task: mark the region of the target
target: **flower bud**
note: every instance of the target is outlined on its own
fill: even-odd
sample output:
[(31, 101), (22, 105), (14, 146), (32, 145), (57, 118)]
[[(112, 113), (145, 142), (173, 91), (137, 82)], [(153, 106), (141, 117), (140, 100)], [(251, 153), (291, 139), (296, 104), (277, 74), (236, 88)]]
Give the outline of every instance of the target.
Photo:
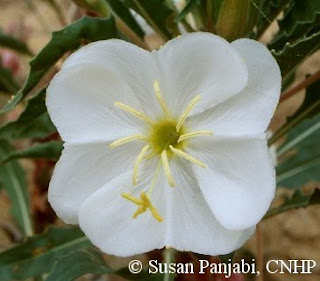
[(247, 33), (248, 22), (249, 0), (223, 0), (220, 10), (217, 22), (216, 28), (218, 35), (219, 35), (230, 41), (243, 37)]

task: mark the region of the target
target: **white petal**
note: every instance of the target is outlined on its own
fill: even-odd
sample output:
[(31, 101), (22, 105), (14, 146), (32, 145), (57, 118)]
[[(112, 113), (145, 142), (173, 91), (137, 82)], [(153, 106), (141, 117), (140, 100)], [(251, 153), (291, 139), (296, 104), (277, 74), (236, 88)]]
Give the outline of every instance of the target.
[(153, 88), (153, 83), (155, 79), (157, 79), (159, 71), (155, 61), (151, 53), (133, 44), (117, 39), (108, 40), (91, 43), (82, 48), (70, 56), (65, 62), (62, 69), (78, 65), (82, 65), (87, 63), (101, 65), (118, 74), (128, 86), (138, 99), (144, 112), (149, 115), (161, 112), (160, 108), (156, 100)]
[(181, 251), (190, 251), (203, 254), (214, 255), (227, 254), (241, 247), (249, 238), (253, 233), (256, 227), (242, 230), (231, 230), (227, 229), (219, 223), (208, 206), (201, 192), (193, 171), (189, 163), (184, 160), (177, 159), (171, 162), (174, 176), (176, 183), (176, 187), (169, 189), (167, 215), (170, 223), (166, 235), (166, 244)]
[(113, 104), (116, 101), (124, 102), (129, 105), (139, 110), (139, 104), (135, 97), (120, 77), (114, 73), (99, 65), (83, 64), (64, 69), (55, 76), (47, 90), (47, 96), (46, 103), (50, 117), (57, 128), (63, 140), (69, 142), (85, 143), (105, 141), (138, 133), (137, 129), (146, 125), (140, 120), (129, 113), (125, 113)]
[[(131, 181), (132, 174), (128, 172), (121, 175), (106, 185), (90, 197), (83, 205), (80, 211), (80, 226), (92, 243), (106, 253), (118, 256), (130, 256), (150, 251), (151, 250), (164, 247), (164, 237), (166, 222), (159, 222), (152, 217), (149, 210), (134, 219), (132, 217), (138, 206), (120, 196), (124, 192), (139, 198), (140, 192), (150, 186), (151, 177), (153, 176), (152, 169), (148, 169), (150, 173), (137, 186), (133, 187)], [(159, 180), (152, 194), (151, 201), (161, 216), (165, 213), (165, 192), (160, 184), (164, 184), (164, 176)]]
[(195, 140), (188, 146), (188, 152), (195, 156), (206, 164), (208, 168), (203, 168), (193, 165), (194, 170), (202, 191), (206, 200), (219, 222), (227, 228), (237, 230), (249, 228), (257, 224), (262, 218), (267, 211), (274, 197), (275, 189), (275, 173), (272, 161), (267, 146), (266, 141), (263, 137), (254, 139), (237, 139), (217, 138), (213, 140)]
[(216, 135), (232, 135), (236, 136), (243, 135), (252, 135), (259, 134), (265, 131), (274, 113), (279, 99), (281, 88), (281, 74), (278, 64), (269, 51), (264, 45), (256, 41), (247, 39), (239, 39), (231, 44), (242, 56), (248, 65), (249, 73), (249, 78), (247, 87), (240, 93), (215, 107), (203, 113), (189, 119), (189, 126), (195, 126), (200, 129), (204, 128), (213, 130)]
[(128, 144), (109, 150), (108, 143), (77, 145), (67, 145), (63, 151), (60, 159), (56, 165), (54, 171), (50, 184), (48, 194), (48, 199), (51, 205), (59, 217), (67, 223), (78, 224), (78, 213), (81, 206), (86, 199), (110, 180), (127, 170), (132, 170), (135, 158), (141, 149), (142, 142)]
[(162, 92), (171, 110), (175, 115), (179, 115), (192, 98), (199, 94), (201, 95), (202, 99), (195, 107), (190, 114), (191, 115), (218, 104), (241, 91), (246, 86), (248, 73), (246, 64), (236, 50), (225, 40), (218, 36), (209, 33), (200, 32), (182, 35), (170, 41), (157, 52), (153, 52), (157, 59), (163, 74), (159, 79)]

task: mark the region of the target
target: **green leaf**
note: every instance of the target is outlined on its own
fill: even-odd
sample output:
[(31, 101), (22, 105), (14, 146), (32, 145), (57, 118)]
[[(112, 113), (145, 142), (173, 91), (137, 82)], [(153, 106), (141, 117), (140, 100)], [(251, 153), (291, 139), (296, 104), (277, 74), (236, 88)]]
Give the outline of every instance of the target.
[(117, 0), (106, 0), (112, 13), (124, 22), (125, 26), (126, 25), (132, 30), (141, 38), (143, 38), (145, 34), (144, 33), (144, 32), (129, 10), (121, 1)]
[(270, 139), (268, 142), (270, 145), (286, 134), (290, 130), (294, 127), (301, 123), (304, 119), (311, 118), (320, 112), (320, 81), (318, 81), (313, 84), (307, 88), (305, 98), (303, 103), (299, 109), (290, 117), (288, 119), (284, 126), (279, 129)]
[(154, 274), (150, 275), (147, 271), (143, 271), (138, 274), (133, 274), (128, 271), (128, 268), (114, 269), (108, 266), (104, 261), (102, 257), (98, 252), (91, 250), (86, 250), (82, 250), (70, 253), (62, 257), (58, 258), (45, 281), (71, 281), (88, 273), (101, 274), (113, 274), (118, 275), (128, 280), (135, 280), (139, 281), (143, 280), (158, 281), (163, 281), (163, 274)]
[(290, 8), (285, 14), (285, 16), (279, 23), (280, 30), (275, 38), (271, 44), (270, 43), (270, 48), (278, 50), (284, 47), (287, 42), (292, 43), (300, 39), (308, 34), (314, 27), (319, 26), (320, 22), (320, 1), (310, 0), (303, 0), (305, 1), (298, 0), (294, 0), (293, 4)]
[(280, 67), (283, 79), (284, 79), (293, 71), (307, 58), (320, 48), (320, 31), (316, 32), (303, 38), (293, 43), (287, 43), (283, 49), (277, 52), (278, 51), (271, 50), (278, 63)]
[(10, 122), (0, 127), (0, 138), (11, 139), (38, 138), (43, 138), (57, 131), (52, 123), (47, 112), (45, 104), (45, 90), (43, 90), (33, 98), (29, 100), (27, 105), (24, 111), (16, 121)]
[(41, 158), (53, 160), (58, 160), (60, 156), (63, 149), (63, 142), (61, 141), (49, 141), (51, 142), (41, 143), (37, 143), (25, 149), (12, 151), (12, 152), (8, 154), (5, 158), (1, 160), (0, 165), (2, 165), (7, 162), (15, 159), (24, 158), (28, 158), (37, 159)]
[(86, 250), (80, 250), (69, 254), (60, 258), (56, 261), (49, 274), (45, 281), (71, 281), (88, 273), (103, 274), (110, 274), (116, 272), (106, 265), (101, 255), (94, 251)]
[[(28, 236), (32, 235), (32, 222), (30, 214), (29, 198), (27, 190), (27, 185), (24, 172), (20, 165), (15, 161), (13, 161), (0, 167), (0, 184), (5, 191), (7, 192), (10, 199), (12, 216), (13, 215), (24, 234)], [(0, 139), (0, 161), (7, 157), (15, 149), (6, 141)]]
[(320, 143), (320, 114), (318, 114), (311, 119), (306, 119), (290, 131), (285, 144), (280, 147), (278, 151), (278, 155), (288, 155), (284, 161), (277, 166), (277, 181), (279, 185), (291, 188), (298, 188), (311, 181), (320, 181), (320, 149), (319, 151)]
[(320, 189), (316, 188), (313, 192), (312, 194), (308, 195), (303, 194), (300, 190), (296, 190), (292, 196), (292, 197), (288, 199), (280, 206), (276, 208), (270, 209), (265, 216), (264, 219), (268, 218), (273, 216), (293, 209), (300, 208), (304, 208), (312, 205), (319, 204), (320, 204)]
[(32, 56), (32, 53), (28, 47), (25, 43), (9, 35), (3, 34), (5, 33), (0, 32), (0, 46), (5, 47), (18, 52), (24, 54)]
[(66, 53), (77, 49), (83, 42), (89, 42), (113, 38), (117, 36), (117, 34), (114, 19), (112, 18), (105, 19), (84, 17), (61, 30), (53, 33), (52, 38), (50, 41), (30, 63), (30, 71), (29, 76), (24, 86), (9, 102), (0, 112), (6, 112), (10, 110), (36, 86), (40, 80), (55, 63)]
[(175, 20), (175, 22), (178, 22), (184, 19), (193, 9), (199, 5), (200, 5), (200, 1), (198, 0), (187, 0), (186, 3), (185, 7), (182, 10), (176, 17)]
[(288, 6), (292, 3), (293, 0), (265, 0), (263, 3), (261, 8), (258, 7), (259, 11), (259, 14), (257, 24), (257, 37), (260, 38), (280, 13)]
[(172, 33), (169, 27), (170, 21), (172, 21), (174, 14), (174, 10), (170, 9), (165, 0), (120, 0), (124, 3), (130, 8), (134, 10), (143, 17), (150, 26), (166, 41), (172, 38)]
[(57, 227), (53, 228), (49, 228), (47, 232), (30, 238), (22, 244), (5, 251), (0, 254), (0, 281), (19, 280), (24, 280), (31, 277), (40, 275), (49, 272), (51, 269), (55, 260), (63, 255), (91, 246), (91, 244), (79, 228), (62, 228)]
[(13, 76), (11, 71), (9, 69), (3, 68), (0, 64), (0, 90), (1, 92), (5, 92), (11, 94), (15, 93), (19, 88), (19, 86), (15, 80)]

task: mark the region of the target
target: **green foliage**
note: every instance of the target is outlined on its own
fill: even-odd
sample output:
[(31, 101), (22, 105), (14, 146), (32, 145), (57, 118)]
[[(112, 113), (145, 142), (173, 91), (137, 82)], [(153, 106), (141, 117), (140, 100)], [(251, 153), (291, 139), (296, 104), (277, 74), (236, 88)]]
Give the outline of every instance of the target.
[(12, 152), (8, 154), (5, 158), (1, 160), (0, 165), (2, 165), (7, 162), (15, 159), (24, 158), (38, 159), (41, 158), (53, 160), (58, 160), (60, 156), (63, 149), (63, 142), (61, 141), (52, 141), (48, 142), (42, 143), (37, 143), (25, 149), (12, 151)]
[(131, 13), (127, 6), (124, 5), (121, 1), (117, 0), (105, 0), (108, 4), (112, 14), (120, 19), (132, 30), (141, 38), (145, 37), (144, 36), (144, 32), (140, 26)]
[(38, 138), (42, 138), (46, 137), (56, 131), (55, 127), (52, 123), (47, 112), (45, 104), (45, 89), (33, 98), (29, 100), (27, 105), (24, 111), (16, 121), (10, 122), (0, 127), (0, 138), (11, 139)]
[(167, 5), (165, 0), (120, 0), (130, 8), (134, 10), (144, 18), (147, 22), (163, 39), (167, 40), (172, 38), (172, 29), (169, 24), (173, 21), (174, 11)]
[(307, 195), (303, 194), (300, 190), (296, 190), (292, 196), (292, 197), (288, 199), (280, 206), (276, 208), (270, 209), (263, 219), (265, 219), (273, 216), (293, 209), (306, 207), (317, 204), (320, 204), (320, 188), (319, 190), (318, 188), (314, 190), (312, 194)]
[(319, 114), (310, 119), (307, 119), (291, 130), (284, 145), (280, 147), (278, 154), (287, 156), (284, 162), (280, 163), (277, 168), (277, 180), (279, 185), (292, 188), (298, 188), (311, 181), (316, 181), (320, 180), (320, 149), (319, 151), (320, 143), (320, 114)]
[(95, 251), (85, 250), (80, 250), (69, 254), (58, 259), (54, 264), (48, 276), (44, 281), (71, 281), (88, 273), (103, 274), (110, 274), (116, 272), (106, 265), (101, 255)]
[(12, 36), (8, 35), (5, 34), (0, 31), (0, 46), (3, 47), (10, 49), (23, 54), (30, 55), (31, 57), (32, 53), (28, 47), (25, 43), (17, 39)]
[(313, 33), (296, 41), (293, 43), (286, 44), (282, 50), (278, 51), (272, 51), (281, 69), (282, 75), (284, 79), (298, 67), (303, 61), (320, 48), (320, 31)]
[(269, 144), (273, 143), (281, 137), (285, 135), (288, 131), (296, 126), (304, 120), (312, 117), (316, 114), (320, 112), (320, 81), (318, 81), (307, 88), (306, 95), (303, 103), (293, 116), (289, 117), (285, 125), (278, 130), (269, 140)]
[(13, 76), (11, 71), (8, 69), (2, 67), (0, 63), (0, 92), (3, 92), (11, 94), (15, 93), (19, 88), (19, 87)]
[(306, 0), (302, 1), (298, 0), (294, 0), (292, 5), (285, 15), (285, 16), (279, 23), (280, 30), (275, 39), (270, 45), (270, 48), (278, 50), (284, 47), (287, 42), (293, 43), (303, 37), (310, 35), (309, 33), (313, 28), (320, 25), (320, 1), (316, 0)]
[(178, 22), (184, 19), (193, 9), (199, 5), (200, 5), (200, 0), (189, 0), (187, 1), (185, 6), (180, 13), (176, 16), (175, 21)]
[[(24, 234), (29, 236), (32, 235), (32, 222), (30, 214), (29, 196), (27, 190), (27, 186), (24, 172), (20, 165), (15, 161), (13, 161), (4, 165), (0, 166), (0, 184), (7, 193), (10, 199), (11, 207), (11, 211), (13, 216), (16, 220), (20, 228)], [(6, 158), (15, 149), (6, 141), (0, 139), (0, 161)]]
[(24, 86), (7, 105), (3, 108), (1, 112), (5, 112), (10, 110), (35, 87), (40, 80), (55, 63), (66, 53), (77, 49), (82, 43), (108, 39), (116, 37), (117, 35), (114, 19), (110, 18), (106, 19), (92, 18), (85, 17), (75, 22), (61, 30), (53, 33), (52, 38), (50, 41), (30, 63), (30, 71), (29, 76)]
[(56, 228), (51, 228), (45, 233), (28, 238), (25, 242), (8, 250), (1, 253), (0, 256), (0, 281), (19, 280), (24, 280), (30, 277), (38, 276), (51, 270), (54, 262), (57, 258), (75, 251), (91, 246), (91, 244), (79, 228), (62, 228), (54, 227)]

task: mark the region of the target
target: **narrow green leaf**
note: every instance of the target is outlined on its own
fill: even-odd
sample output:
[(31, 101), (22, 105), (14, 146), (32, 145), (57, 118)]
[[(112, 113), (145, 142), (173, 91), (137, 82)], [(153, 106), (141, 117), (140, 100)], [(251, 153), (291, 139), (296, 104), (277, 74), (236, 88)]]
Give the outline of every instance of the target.
[(311, 195), (304, 195), (300, 190), (296, 190), (292, 196), (292, 197), (288, 199), (279, 207), (272, 209), (269, 210), (265, 216), (264, 219), (271, 217), (284, 212), (298, 208), (304, 208), (312, 205), (319, 204), (320, 204), (320, 189), (316, 188)]
[(121, 1), (117, 0), (106, 0), (112, 13), (119, 18), (132, 30), (141, 38), (143, 38), (145, 34), (144, 33), (144, 32), (127, 7)]
[(24, 54), (32, 56), (32, 53), (28, 47), (25, 43), (17, 39), (12, 36), (4, 34), (5, 33), (0, 32), (0, 45), (1, 47), (5, 47), (18, 52)]
[(311, 119), (307, 119), (291, 130), (284, 145), (279, 148), (278, 152), (285, 157), (287, 152), (288, 154), (284, 161), (277, 166), (277, 181), (279, 185), (291, 188), (298, 188), (311, 181), (320, 181), (320, 149), (319, 151), (320, 143), (320, 113)]
[(196, 7), (200, 4), (199, 0), (187, 0), (186, 3), (185, 7), (182, 10), (176, 17), (175, 20), (175, 22), (178, 22), (182, 20)]
[(298, 40), (293, 43), (286, 44), (284, 48), (280, 51), (276, 51), (272, 50), (272, 52), (278, 63), (280, 67), (282, 74), (283, 80), (293, 71), (307, 58), (320, 48), (320, 31), (317, 32), (302, 38)]
[(169, 27), (169, 22), (173, 19), (174, 11), (170, 9), (165, 0), (120, 0), (124, 3), (130, 8), (134, 10), (143, 17), (150, 26), (166, 41), (172, 38), (172, 33)]
[(17, 150), (13, 151), (7, 155), (8, 156), (1, 160), (0, 165), (2, 165), (7, 162), (15, 159), (24, 158), (28, 158), (37, 159), (41, 158), (53, 160), (58, 160), (60, 156), (63, 149), (63, 142), (61, 141), (51, 141), (49, 142), (43, 143), (39, 143), (35, 144), (30, 147), (21, 150)]
[(294, 127), (301, 123), (304, 119), (311, 118), (320, 112), (320, 81), (318, 81), (313, 84), (307, 88), (305, 98), (303, 103), (297, 111), (291, 116), (288, 119), (284, 126), (283, 126), (277, 131), (275, 133), (268, 142), (269, 146), (270, 145), (286, 134), (290, 130)]
[(30, 71), (29, 76), (23, 88), (9, 102), (0, 112), (6, 112), (10, 110), (35, 87), (39, 81), (56, 62), (66, 53), (77, 49), (84, 41), (89, 42), (113, 38), (117, 36), (115, 23), (113, 18), (104, 19), (84, 17), (61, 30), (53, 33), (52, 38), (50, 41), (30, 63)]
[(62, 228), (57, 227), (53, 228), (49, 228), (47, 232), (30, 238), (22, 244), (5, 251), (0, 254), (0, 281), (19, 280), (25, 280), (31, 277), (37, 276), (50, 271), (54, 263), (57, 258), (80, 249), (89, 247), (91, 244), (79, 228)]
[[(5, 191), (7, 192), (10, 199), (11, 212), (24, 234), (28, 236), (31, 236), (33, 232), (32, 229), (32, 222), (30, 214), (29, 198), (27, 190), (27, 185), (24, 172), (20, 165), (15, 160), (0, 167), (0, 184)], [(0, 161), (7, 157), (15, 149), (6, 141), (0, 139)]]
[(37, 95), (33, 98), (29, 100), (27, 105), (24, 111), (16, 121), (10, 122), (0, 127), (0, 138), (9, 139), (39, 138), (43, 138), (57, 131), (52, 123), (47, 112), (45, 104), (45, 89)]

